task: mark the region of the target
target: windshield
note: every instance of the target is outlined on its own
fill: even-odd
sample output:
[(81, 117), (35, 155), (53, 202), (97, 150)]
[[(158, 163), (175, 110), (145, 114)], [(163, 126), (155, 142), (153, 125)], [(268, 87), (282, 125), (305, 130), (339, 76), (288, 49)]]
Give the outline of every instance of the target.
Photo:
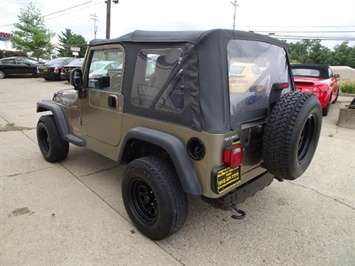
[(241, 121), (245, 116), (239, 116), (246, 113), (252, 119), (258, 119), (266, 115), (271, 86), (275, 83), (285, 82), (289, 83), (289, 88), (283, 90), (283, 93), (290, 91), (291, 83), (286, 55), (286, 51), (281, 47), (262, 42), (242, 40), (230, 40), (227, 47), (229, 67), (230, 111), (232, 116), (237, 116)]

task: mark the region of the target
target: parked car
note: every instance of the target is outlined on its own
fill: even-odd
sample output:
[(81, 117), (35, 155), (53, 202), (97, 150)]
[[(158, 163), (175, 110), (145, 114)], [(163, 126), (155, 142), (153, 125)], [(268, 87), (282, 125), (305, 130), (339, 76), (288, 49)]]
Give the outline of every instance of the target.
[(76, 58), (67, 65), (63, 66), (62, 70), (60, 74), (60, 75), (63, 80), (67, 80), (70, 81), (70, 74), (73, 69), (77, 68), (81, 68), (84, 60), (84, 58)]
[(115, 61), (95, 61), (91, 66), (89, 72), (89, 78), (96, 78), (104, 76), (108, 74), (110, 70), (118, 69), (122, 69), (122, 65)]
[(230, 90), (236, 92), (244, 92), (248, 90), (253, 84), (255, 80), (259, 77), (262, 72), (260, 68), (255, 64), (251, 63), (234, 62), (230, 64), (229, 71)]
[[(83, 153), (90, 149), (126, 166), (122, 174), (121, 188), (123, 203), (132, 222), (141, 233), (154, 240), (163, 239), (178, 231), (183, 226), (188, 214), (188, 195), (198, 196), (213, 206), (226, 210), (236, 210), (232, 218), (240, 219), (246, 214), (237, 205), (275, 181), (293, 180), (301, 176), (310, 164), (317, 146), (322, 124), (322, 110), (316, 95), (296, 91), (287, 55), (287, 43), (270, 37), (253, 33), (221, 29), (206, 31), (184, 31), (174, 32), (136, 31), (112, 40), (91, 40), (82, 70), (76, 69), (71, 72), (71, 83), (74, 87), (55, 93), (52, 99), (37, 102), (37, 112), (45, 112), (39, 119), (37, 125), (37, 138), (40, 151), (47, 162), (60, 162), (67, 158), (70, 147), (69, 143), (86, 148)], [(268, 66), (262, 72), (248, 92), (232, 92), (229, 81), (229, 64), (237, 60), (255, 62)], [(110, 59), (122, 68), (97, 73), (99, 62)], [(268, 83), (272, 84), (270, 91), (265, 90)]]
[(43, 65), (43, 63), (37, 61), (31, 58), (23, 57), (8, 57), (0, 59), (0, 79), (10, 76), (17, 75), (27, 75), (38, 76), (37, 69), (37, 67)]
[(60, 57), (51, 60), (46, 63), (42, 66), (38, 66), (38, 72), (40, 76), (46, 80), (61, 80), (61, 73), (64, 66), (69, 64), (69, 63), (75, 59), (76, 58), (66, 57)]
[(338, 98), (340, 87), (340, 75), (334, 74), (332, 70), (329, 66), (320, 64), (292, 64), (291, 67), (296, 87), (299, 91), (312, 93), (317, 96), (322, 106), (323, 116), (327, 116), (330, 108), (330, 104), (335, 103)]

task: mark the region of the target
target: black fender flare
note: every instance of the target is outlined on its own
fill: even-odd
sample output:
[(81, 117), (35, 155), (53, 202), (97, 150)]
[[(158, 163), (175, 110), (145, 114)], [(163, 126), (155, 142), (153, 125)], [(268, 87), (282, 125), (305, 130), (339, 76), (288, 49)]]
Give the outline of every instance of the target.
[(37, 106), (36, 110), (38, 114), (40, 112), (51, 111), (54, 117), (56, 125), (57, 125), (61, 138), (69, 142), (82, 147), (86, 145), (85, 141), (70, 133), (65, 118), (61, 109), (54, 101), (47, 100), (47, 101), (44, 100), (42, 101), (37, 102)]
[(172, 160), (178, 175), (181, 184), (184, 190), (187, 194), (199, 196), (202, 195), (202, 189), (190, 158), (188, 154), (186, 149), (181, 141), (176, 137), (167, 133), (162, 132), (155, 130), (143, 127), (137, 127), (128, 131), (123, 141), (121, 150), (118, 161), (120, 162), (127, 142), (131, 139), (136, 139), (151, 143), (160, 147), (164, 149), (170, 156)]

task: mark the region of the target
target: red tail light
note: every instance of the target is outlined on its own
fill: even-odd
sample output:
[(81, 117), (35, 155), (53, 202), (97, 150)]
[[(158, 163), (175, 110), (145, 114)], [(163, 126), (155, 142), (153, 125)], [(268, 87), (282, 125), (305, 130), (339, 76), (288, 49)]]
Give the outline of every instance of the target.
[(236, 144), (238, 145), (231, 145), (226, 147), (223, 152), (223, 161), (228, 164), (231, 168), (235, 168), (239, 166), (241, 164), (242, 160), (243, 153), (243, 149), (241, 144)]
[(279, 83), (278, 87), (279, 89), (283, 89), (288, 88), (289, 85), (288, 82), (281, 82), (283, 83)]

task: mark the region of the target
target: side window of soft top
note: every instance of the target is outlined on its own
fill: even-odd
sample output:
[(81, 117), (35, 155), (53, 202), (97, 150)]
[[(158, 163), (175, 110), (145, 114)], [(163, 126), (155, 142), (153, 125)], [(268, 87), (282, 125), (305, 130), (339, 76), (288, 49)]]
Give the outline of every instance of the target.
[(131, 101), (133, 105), (140, 107), (147, 108), (151, 107), (155, 103), (154, 107), (159, 110), (174, 112), (181, 112), (184, 107), (184, 75), (180, 65), (182, 57), (182, 50), (179, 48), (167, 48), (163, 49), (142, 49), (138, 55), (136, 62), (135, 72), (133, 81), (133, 85), (131, 93)]

